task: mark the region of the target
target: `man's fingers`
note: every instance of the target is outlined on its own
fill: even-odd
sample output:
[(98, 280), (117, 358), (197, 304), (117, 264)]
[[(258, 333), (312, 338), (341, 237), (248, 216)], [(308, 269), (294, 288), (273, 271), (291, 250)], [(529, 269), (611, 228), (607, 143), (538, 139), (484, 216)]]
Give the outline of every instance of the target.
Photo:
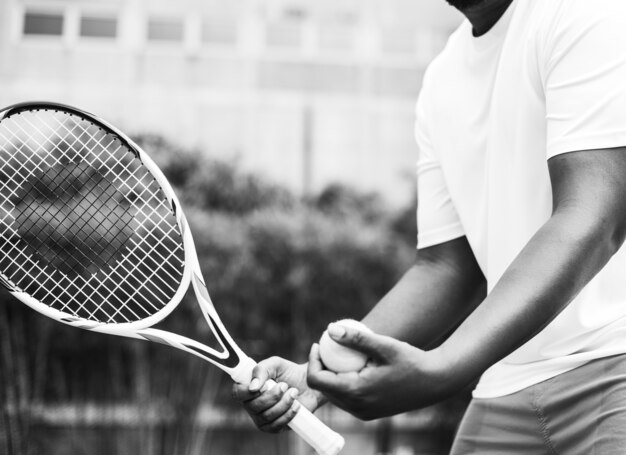
[(252, 372), (252, 378), (248, 389), (253, 392), (256, 391), (260, 391), (268, 379), (272, 379), (276, 380), (278, 374), (282, 371), (282, 367), (284, 360), (278, 357), (271, 357), (258, 363), (254, 368)]
[(320, 371), (325, 370), (319, 354), (319, 344), (314, 343), (311, 348), (309, 355), (308, 362), (308, 371)]
[(231, 393), (234, 400), (242, 402), (250, 400), (260, 395), (262, 392), (263, 387), (268, 379), (275, 378), (276, 374), (275, 375), (276, 368), (275, 364), (278, 360), (271, 358), (258, 363), (253, 369), (250, 384), (234, 384)]
[(252, 372), (252, 376), (251, 381), (248, 385), (248, 390), (253, 393), (260, 391), (262, 387), (265, 383), (270, 377), (269, 366), (259, 363), (254, 368)]
[(280, 383), (268, 389), (265, 389), (256, 397), (246, 403), (246, 408), (254, 414), (261, 414), (279, 403), (288, 389), (288, 385), (284, 383)]
[(292, 384), (293, 374), (290, 370), (297, 366), (291, 362), (286, 361), (279, 357), (274, 356), (260, 362), (253, 368), (251, 380), (248, 387), (251, 392), (263, 391), (267, 381), (271, 379), (277, 382), (280, 381), (285, 381)]
[[(307, 375), (307, 382), (315, 389), (319, 378), (324, 382), (334, 382), (337, 380), (338, 374), (326, 369), (323, 364), (319, 352), (319, 344), (313, 344), (309, 354), (309, 359)], [(314, 383), (311, 385), (311, 378), (314, 377)]]
[(249, 389), (249, 385), (234, 383), (231, 392), (232, 397), (235, 401), (244, 402), (248, 401), (260, 395), (260, 391), (252, 391)]
[(339, 323), (331, 323), (328, 327), (328, 333), (332, 339), (340, 344), (364, 353), (370, 357), (379, 360), (385, 360), (396, 352), (392, 345), (398, 341), (392, 338), (385, 336), (343, 325)]
[(330, 392), (343, 390), (351, 384), (358, 376), (358, 372), (342, 373), (338, 374), (325, 369), (319, 355), (319, 344), (314, 344), (311, 349), (309, 356), (309, 360), (307, 376), (307, 381), (310, 387), (325, 392)]
[(289, 389), (285, 388), (281, 389), (282, 395), (280, 400), (273, 406), (267, 409), (258, 415), (257, 419), (259, 426), (263, 431), (272, 432), (277, 432), (283, 430), (286, 425), (291, 421), (296, 414), (300, 405), (296, 400), (298, 393), (297, 389)]

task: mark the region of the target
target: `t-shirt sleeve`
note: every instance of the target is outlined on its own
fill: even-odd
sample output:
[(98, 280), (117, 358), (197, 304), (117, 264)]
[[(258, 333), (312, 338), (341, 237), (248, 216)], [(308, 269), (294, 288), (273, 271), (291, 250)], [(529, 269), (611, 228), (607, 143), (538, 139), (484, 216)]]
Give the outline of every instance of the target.
[(561, 8), (545, 26), (543, 65), (543, 75), (546, 105), (547, 137), (547, 153), (549, 158), (566, 152), (626, 146), (626, 0), (603, 0), (596, 2), (585, 0), (570, 0), (562, 3)]
[(415, 133), (419, 154), (417, 165), (417, 190), (418, 194), (417, 221), (418, 233), (416, 246), (420, 249), (442, 243), (463, 236), (464, 231), (449, 193), (440, 163), (436, 156), (428, 131), (428, 117), (426, 113), (426, 106), (428, 94), (425, 83), (417, 103)]

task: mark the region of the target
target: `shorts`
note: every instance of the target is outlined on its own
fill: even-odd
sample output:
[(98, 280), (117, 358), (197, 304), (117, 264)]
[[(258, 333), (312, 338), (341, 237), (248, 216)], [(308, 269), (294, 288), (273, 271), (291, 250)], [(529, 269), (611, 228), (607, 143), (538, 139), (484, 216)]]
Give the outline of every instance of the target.
[(534, 455), (626, 455), (626, 355), (619, 355), (595, 360), (575, 369), (510, 395), (486, 399), (472, 399), (460, 425), (450, 455), (501, 455), (505, 454)]

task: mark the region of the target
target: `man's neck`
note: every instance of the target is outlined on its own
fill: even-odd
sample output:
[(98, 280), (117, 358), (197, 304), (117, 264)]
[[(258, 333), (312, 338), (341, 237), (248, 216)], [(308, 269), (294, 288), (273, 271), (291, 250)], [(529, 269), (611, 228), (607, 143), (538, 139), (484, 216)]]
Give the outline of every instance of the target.
[(485, 0), (477, 5), (468, 7), (462, 10), (461, 11), (472, 24), (474, 36), (481, 36), (490, 30), (498, 21), (503, 15), (513, 0)]

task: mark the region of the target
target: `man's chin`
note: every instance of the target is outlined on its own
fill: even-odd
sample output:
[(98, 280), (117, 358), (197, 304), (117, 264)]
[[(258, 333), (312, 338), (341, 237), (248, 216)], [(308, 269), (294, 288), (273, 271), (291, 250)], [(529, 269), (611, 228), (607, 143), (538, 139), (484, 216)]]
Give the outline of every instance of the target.
[(464, 11), (470, 8), (472, 8), (481, 4), (486, 0), (446, 0), (450, 5), (456, 8), (461, 11)]

